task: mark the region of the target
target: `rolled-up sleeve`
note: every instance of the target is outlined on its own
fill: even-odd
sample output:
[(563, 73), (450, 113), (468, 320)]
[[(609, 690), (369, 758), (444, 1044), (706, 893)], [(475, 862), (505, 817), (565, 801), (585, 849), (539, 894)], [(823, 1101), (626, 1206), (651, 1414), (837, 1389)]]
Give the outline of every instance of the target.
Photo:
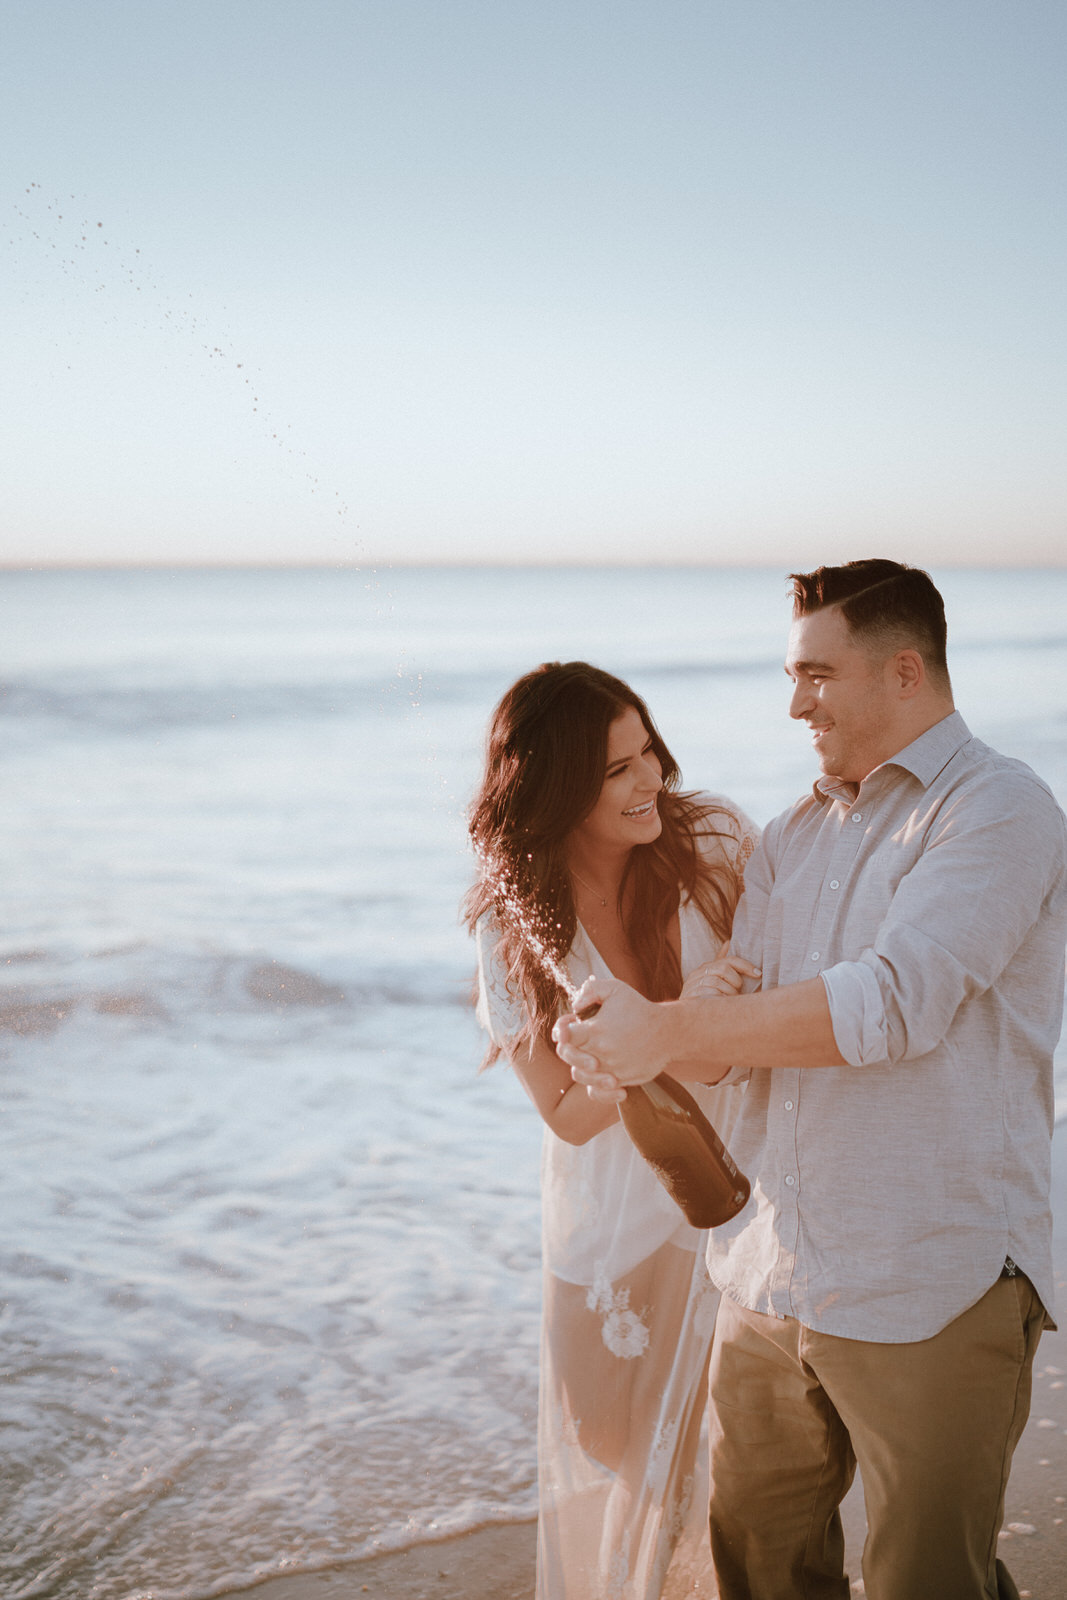
[(1064, 872), (1063, 817), (1046, 787), (1023, 773), (999, 773), (980, 779), (952, 797), (930, 821), (925, 847), (915, 864), (900, 878), (874, 942), (855, 959), (834, 964), (822, 972), (837, 1047), (846, 1061), (855, 1066), (918, 1059), (936, 1048), (944, 1039), (961, 1005), (991, 989), (1014, 956), (1024, 956), (1027, 938)]

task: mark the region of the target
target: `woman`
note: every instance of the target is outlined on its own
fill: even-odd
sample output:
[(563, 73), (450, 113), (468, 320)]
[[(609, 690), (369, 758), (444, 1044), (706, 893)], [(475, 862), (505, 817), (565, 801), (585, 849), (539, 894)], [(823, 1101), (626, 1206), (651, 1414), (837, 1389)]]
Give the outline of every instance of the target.
[[(679, 772), (641, 699), (625, 683), (583, 662), (545, 664), (507, 691), (491, 723), (484, 778), (472, 809), (470, 831), (481, 869), (465, 906), (479, 952), (479, 1016), (493, 1040), (485, 1064), (505, 1052), (546, 1124), (542, 1163), (544, 1287), (539, 1445), (538, 1600), (663, 1600), (714, 1593), (706, 1537), (706, 1472), (699, 1447), (709, 1344), (718, 1298), (704, 1267), (704, 1235), (691, 1228), (628, 1139), (615, 1107), (594, 1102), (576, 1085), (550, 1045), (550, 1027), (588, 974), (620, 977), (654, 1000), (677, 997), (687, 974), (699, 968), (706, 988), (734, 991), (754, 968), (718, 955), (729, 930), (756, 830), (726, 801), (679, 792)], [(727, 1142), (740, 1089), (689, 1086)]]

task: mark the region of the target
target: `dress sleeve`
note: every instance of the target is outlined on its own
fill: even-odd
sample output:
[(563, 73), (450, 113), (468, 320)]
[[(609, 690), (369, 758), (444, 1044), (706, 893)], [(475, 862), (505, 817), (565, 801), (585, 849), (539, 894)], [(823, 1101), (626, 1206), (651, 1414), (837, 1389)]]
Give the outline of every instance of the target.
[(769, 899), (775, 876), (767, 853), (772, 842), (773, 824), (762, 835), (751, 825), (751, 832), (742, 836), (740, 851), (744, 852), (739, 866), (742, 892), (736, 908), (731, 935), (731, 952), (748, 960), (762, 969), (764, 962), (764, 943)]
[[(745, 923), (744, 913), (751, 897), (747, 891), (746, 868), (757, 851), (761, 835), (758, 825), (733, 802), (724, 799), (714, 801), (725, 815), (724, 837), (714, 841), (724, 852), (739, 881), (740, 896), (735, 912), (730, 942), (731, 951), (753, 961), (757, 965), (761, 964), (743, 937), (739, 938)], [(704, 1092), (726, 1094), (728, 1090), (739, 1088), (747, 1083), (750, 1075), (749, 1069), (733, 1067), (713, 1088)], [(720, 1109), (717, 1103), (715, 1125), (723, 1138), (723, 1128), (730, 1130), (737, 1114), (737, 1102), (725, 1101)], [(745, 979), (744, 992), (751, 992), (760, 986), (758, 980)]]
[[(736, 872), (743, 886), (747, 864), (755, 851), (760, 839), (760, 830), (757, 824), (743, 812), (735, 808), (733, 813), (734, 819), (740, 830), (737, 839), (732, 860)], [(730, 840), (727, 844), (728, 852), (730, 848)]]
[(746, 867), (759, 842), (760, 830), (757, 824), (733, 802), (722, 797), (708, 795), (702, 797), (712, 809), (708, 821), (718, 831), (714, 834), (702, 836), (701, 847), (709, 854), (721, 850), (743, 886)]
[(479, 919), (475, 930), (478, 994), (476, 1013), (479, 1023), (489, 1034), (494, 1044), (505, 1050), (522, 1034), (525, 1026), (525, 1011), (521, 998), (509, 983), (500, 949), (500, 929), (487, 913)]

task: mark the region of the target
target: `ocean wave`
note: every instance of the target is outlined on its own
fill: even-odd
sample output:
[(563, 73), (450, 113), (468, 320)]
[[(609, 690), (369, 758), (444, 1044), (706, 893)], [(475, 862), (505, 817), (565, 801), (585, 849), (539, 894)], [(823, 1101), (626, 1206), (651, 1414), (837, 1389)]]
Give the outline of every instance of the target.
[[(437, 659), (421, 667), (382, 660), (379, 669), (304, 681), (265, 678), (255, 682), (118, 680), (101, 675), (95, 678), (21, 678), (0, 682), (0, 719), (57, 724), (88, 730), (136, 733), (149, 729), (195, 727), (364, 716), (369, 708), (399, 716), (432, 707), (470, 706), (481, 717), (519, 673), (536, 664), (535, 659), (503, 668)], [(781, 653), (764, 651), (752, 654), (613, 660), (609, 670), (638, 683), (706, 682), (781, 673)]]
[[(515, 677), (516, 671), (436, 663), (421, 671), (382, 661), (379, 670), (301, 682), (279, 679), (250, 682), (119, 682), (102, 679), (14, 679), (0, 683), (0, 719), (12, 726), (49, 724), (74, 731), (137, 735), (152, 730), (355, 719), (366, 715), (368, 707), (398, 718), (433, 707), (469, 706), (480, 719)], [(761, 651), (748, 655), (699, 655), (613, 661), (610, 669), (638, 686), (685, 683), (697, 689), (710, 683), (773, 676), (776, 681), (782, 666), (781, 652)], [(1067, 635), (1019, 635), (997, 641), (997, 648), (1011, 654), (1059, 653), (1067, 647)], [(989, 642), (960, 643), (953, 653), (958, 659), (973, 653), (988, 654)]]
[(53, 722), (84, 730), (138, 733), (148, 729), (210, 726), (292, 719), (326, 719), (364, 710), (369, 701), (384, 710), (392, 705), (405, 711), (410, 701), (393, 676), (383, 671), (382, 675), (307, 684), (268, 681), (255, 684), (200, 684), (145, 685), (54, 683), (15, 681), (0, 684), (0, 717), (17, 722)]
[(34, 999), (24, 998), (20, 995), (0, 1007), (0, 1032), (8, 1032), (19, 1035), (27, 1035), (52, 1033), (68, 1017), (79, 1002), (79, 996), (54, 996), (44, 999)]
[[(35, 951), (24, 959), (40, 969), (0, 988), (0, 1035), (12, 1039), (48, 1036), (76, 1016), (84, 1022), (95, 1016), (150, 1028), (174, 1022), (184, 1026), (196, 1014), (340, 1012), (351, 1013), (376, 1008), (470, 1008), (470, 976), (421, 965), (417, 973), (396, 967), (327, 976), (273, 957), (205, 956), (198, 952), (157, 952), (138, 947), (133, 952), (111, 952), (81, 960), (48, 956), (47, 952)], [(113, 981), (102, 987), (91, 964), (104, 960)], [(0, 967), (18, 959), (0, 953)], [(64, 968), (58, 984), (56, 966)]]

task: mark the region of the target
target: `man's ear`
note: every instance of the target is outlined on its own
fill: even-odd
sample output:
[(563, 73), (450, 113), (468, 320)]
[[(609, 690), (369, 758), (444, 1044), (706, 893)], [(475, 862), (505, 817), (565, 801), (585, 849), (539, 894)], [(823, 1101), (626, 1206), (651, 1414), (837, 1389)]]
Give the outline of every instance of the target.
[(925, 663), (920, 653), (912, 648), (905, 648), (895, 654), (891, 663), (892, 680), (902, 699), (912, 699), (923, 687), (927, 677)]

